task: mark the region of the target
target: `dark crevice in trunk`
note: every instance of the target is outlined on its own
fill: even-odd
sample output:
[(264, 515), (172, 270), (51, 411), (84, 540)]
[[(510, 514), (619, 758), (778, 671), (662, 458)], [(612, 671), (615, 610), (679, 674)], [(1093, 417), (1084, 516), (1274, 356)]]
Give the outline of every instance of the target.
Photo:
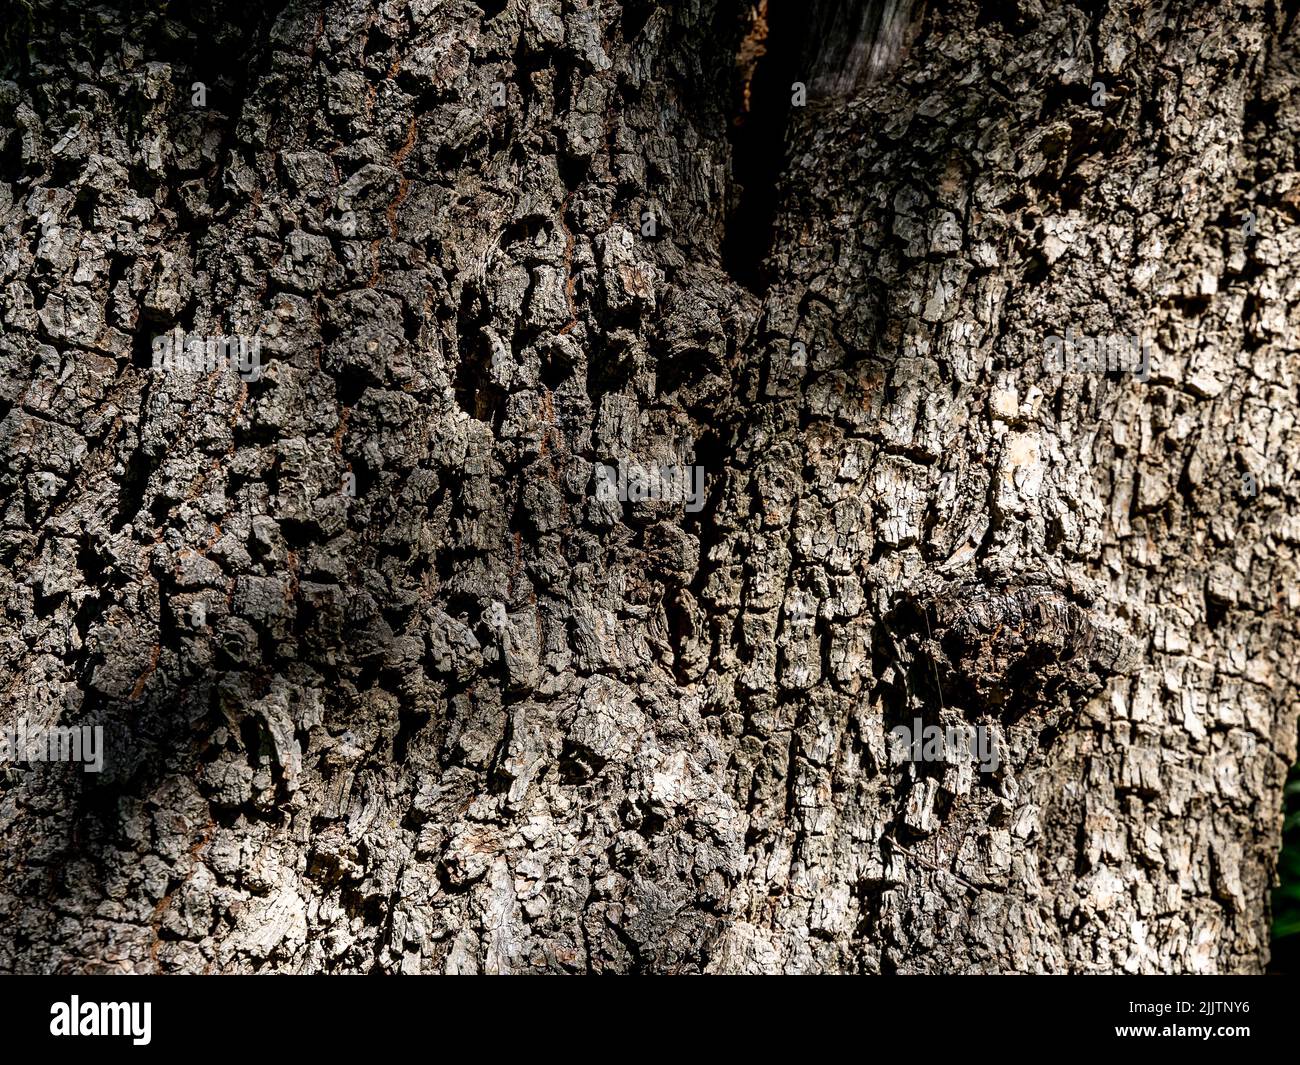
[(771, 246), (779, 180), (787, 164), (786, 131), (790, 115), (793, 82), (805, 80), (801, 70), (806, 20), (792, 3), (776, 0), (755, 6), (753, 20), (738, 52), (738, 100), (729, 131), (733, 154), (732, 176), (737, 189), (722, 248), (723, 265), (732, 277), (752, 291), (761, 292), (767, 285), (765, 262)]
[[(787, 130), (793, 111), (829, 98), (847, 96), (897, 66), (906, 55), (918, 28), (923, 7), (917, 0), (815, 0), (800, 5), (787, 0), (765, 0), (751, 6), (748, 27), (737, 52), (737, 99), (729, 132), (733, 151), (733, 179), (739, 191), (727, 223), (722, 252), (724, 266), (739, 283), (760, 294), (768, 283), (766, 260), (771, 247), (773, 223), (779, 200), (779, 182), (789, 163)], [(796, 85), (800, 86), (800, 103), (795, 103)]]

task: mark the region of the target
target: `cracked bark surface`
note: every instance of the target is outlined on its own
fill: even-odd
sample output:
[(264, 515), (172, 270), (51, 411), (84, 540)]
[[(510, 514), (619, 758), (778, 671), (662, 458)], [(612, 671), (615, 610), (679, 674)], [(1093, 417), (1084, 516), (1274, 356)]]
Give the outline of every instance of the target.
[[(105, 772), (58, 764), (3, 769), (0, 789), (0, 969), (54, 972), (1259, 972), (1267, 961), (1267, 898), (1280, 837), (1282, 780), (1296, 754), (1300, 515), (1296, 255), (1300, 248), (1300, 66), (1293, 9), (1260, 0), (1211, 5), (859, 4), (842, 25), (883, 28), (878, 42), (822, 42), (807, 108), (792, 108), (771, 227), (723, 250), (740, 198), (731, 141), (741, 80), (790, 61), (741, 44), (754, 27), (743, 3), (298, 1), (257, 12), (139, 13), (73, 3), (37, 15), (0, 84), (0, 567), (0, 721), (104, 725)], [(1068, 328), (1154, 340), (1151, 379), (1044, 372), (1041, 341)], [(888, 730), (917, 718), (992, 728), (1003, 755), (998, 770), (897, 761)], [(189, 333), (261, 337), (262, 376), (152, 370), (152, 339), (178, 326)], [(597, 464), (703, 465), (707, 506), (597, 498)], [(770, 239), (771, 257), (756, 291), (741, 257)], [(772, 5), (772, 51), (788, 17)]]

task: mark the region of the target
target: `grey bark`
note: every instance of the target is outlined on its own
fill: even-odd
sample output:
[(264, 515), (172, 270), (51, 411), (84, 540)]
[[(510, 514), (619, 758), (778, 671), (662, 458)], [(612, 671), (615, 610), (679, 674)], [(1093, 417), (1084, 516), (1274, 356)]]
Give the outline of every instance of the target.
[[(731, 142), (747, 82), (780, 58), (743, 4), (299, 0), (259, 13), (122, 13), (75, 3), (41, 11), (0, 85), (0, 396), (3, 721), (104, 726), (104, 773), (59, 763), (7, 768), (0, 783), (0, 969), (66, 972), (1258, 972), (1267, 961), (1267, 902), (1297, 724), (1297, 289), (1300, 207), (1294, 11), (1260, 0), (1213, 5), (867, 4), (804, 54), (809, 105), (791, 110), (763, 284), (752, 292), (724, 245), (741, 195)], [(1151, 379), (1047, 372), (1041, 343), (1066, 330), (1152, 339)], [(261, 338), (263, 376), (155, 371), (151, 342), (173, 328)], [(916, 718), (992, 729), (999, 768), (900, 761), (887, 732)], [(601, 499), (597, 465), (704, 466), (707, 505)], [(754, 255), (770, 234), (741, 233)]]

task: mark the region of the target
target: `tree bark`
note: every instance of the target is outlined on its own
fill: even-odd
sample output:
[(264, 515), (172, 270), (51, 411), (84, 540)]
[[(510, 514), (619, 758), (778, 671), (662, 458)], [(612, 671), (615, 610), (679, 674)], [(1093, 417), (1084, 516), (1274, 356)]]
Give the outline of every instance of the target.
[[(1280, 840), (1283, 778), (1296, 755), (1300, 519), (1296, 255), (1300, 248), (1296, 5), (1250, 0), (1211, 5), (828, 3), (296, 0), (253, 15), (37, 4), (0, 84), (0, 396), (3, 721), (104, 727), (104, 772), (58, 763), (5, 768), (0, 796), (0, 969), (53, 972), (1259, 972), (1268, 961), (1268, 895)], [(1048, 336), (1140, 336), (1151, 345), (1150, 375), (1054, 372), (1041, 357)], [(257, 338), (262, 373), (156, 368), (156, 339), (182, 334)], [(902, 759), (889, 732), (914, 722), (988, 729), (999, 764)], [(704, 500), (608, 498), (599, 467), (703, 468)]]

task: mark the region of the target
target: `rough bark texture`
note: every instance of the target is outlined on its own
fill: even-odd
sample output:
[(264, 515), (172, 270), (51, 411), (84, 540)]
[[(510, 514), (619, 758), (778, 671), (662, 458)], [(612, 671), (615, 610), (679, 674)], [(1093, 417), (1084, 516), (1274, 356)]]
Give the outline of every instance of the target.
[[(1299, 60), (1293, 3), (945, 4), (770, 5), (542, 0), (298, 0), (260, 12), (125, 10), (70, 1), (35, 15), (0, 84), (0, 559), (2, 720), (105, 726), (105, 772), (58, 764), (4, 769), (0, 787), (0, 969), (24, 971), (299, 972), (1256, 972), (1267, 962), (1267, 897), (1279, 840), (1282, 779), (1297, 750), (1300, 316)], [(261, 337), (265, 374), (157, 372), (150, 343), (172, 328)], [(1151, 379), (1046, 372), (1042, 340), (1066, 330), (1153, 340)], [(886, 733), (915, 718), (995, 729), (1000, 767), (900, 762)], [(600, 499), (597, 463), (705, 467), (707, 505)], [(789, 108), (788, 70), (811, 87), (807, 106)]]

